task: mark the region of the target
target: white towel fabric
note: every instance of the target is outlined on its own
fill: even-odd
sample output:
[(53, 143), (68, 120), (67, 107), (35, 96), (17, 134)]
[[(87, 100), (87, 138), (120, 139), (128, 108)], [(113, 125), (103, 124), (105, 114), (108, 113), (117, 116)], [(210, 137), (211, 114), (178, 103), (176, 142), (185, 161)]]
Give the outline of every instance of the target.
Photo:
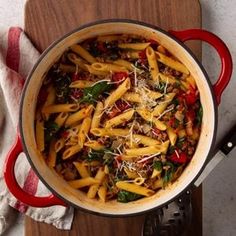
[[(19, 115), (19, 105), (20, 97), (24, 81), (27, 75), (39, 56), (39, 54), (21, 29), (17, 27), (12, 27), (6, 33), (0, 32), (0, 235), (6, 230), (17, 211), (13, 210), (12, 207), (38, 221), (51, 224), (60, 229), (70, 229), (72, 224), (74, 211), (73, 208), (66, 208), (62, 206), (56, 206), (44, 208), (36, 208), (30, 207), (18, 201), (15, 197), (11, 195), (6, 187), (3, 177), (3, 168), (6, 155), (13, 144), (15, 138)], [(29, 193), (39, 196), (46, 196), (50, 194), (50, 192), (39, 180), (31, 168), (24, 153), (21, 153), (18, 158), (15, 168), (16, 178), (21, 186)]]

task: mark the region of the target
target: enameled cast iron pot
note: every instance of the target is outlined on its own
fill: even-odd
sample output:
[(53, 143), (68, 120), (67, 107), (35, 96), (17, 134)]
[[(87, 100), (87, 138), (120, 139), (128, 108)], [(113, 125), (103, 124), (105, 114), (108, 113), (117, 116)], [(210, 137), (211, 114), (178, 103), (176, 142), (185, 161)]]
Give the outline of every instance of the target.
[[(92, 213), (117, 216), (131, 215), (143, 212), (160, 207), (171, 201), (179, 195), (195, 181), (204, 168), (207, 158), (212, 151), (215, 139), (217, 123), (217, 106), (220, 102), (220, 98), (223, 91), (227, 85), (230, 79), (232, 71), (232, 62), (230, 54), (226, 46), (218, 37), (211, 33), (200, 29), (194, 29), (182, 31), (171, 31), (167, 32), (157, 27), (140, 22), (128, 20), (106, 20), (85, 25), (66, 35), (54, 43), (43, 53), (31, 72), (25, 84), (21, 100), (20, 108), (19, 133), (15, 144), (7, 156), (4, 175), (7, 186), (13, 195), (22, 202), (28, 205), (39, 207), (45, 207), (55, 205), (71, 205), (81, 209)], [(151, 197), (128, 203), (120, 203), (115, 200), (104, 203), (93, 199), (88, 199), (84, 193), (76, 190), (71, 187), (61, 178), (47, 166), (41, 154), (37, 149), (35, 140), (34, 125), (35, 112), (37, 97), (45, 74), (52, 65), (62, 54), (68, 47), (76, 43), (98, 35), (111, 34), (121, 34), (121, 33), (141, 35), (158, 41), (182, 62), (184, 63), (196, 80), (197, 85), (200, 92), (200, 97), (203, 108), (202, 130), (196, 151), (191, 161), (178, 180), (164, 190), (161, 190)], [(53, 194), (47, 197), (35, 197), (25, 192), (18, 184), (15, 178), (14, 167), (18, 155), (23, 149), (31, 165), (43, 183), (51, 190)], [(216, 83), (212, 86), (207, 74), (201, 64), (187, 47), (183, 43), (185, 40), (202, 40), (212, 45), (217, 51), (220, 57), (222, 66), (220, 76)]]

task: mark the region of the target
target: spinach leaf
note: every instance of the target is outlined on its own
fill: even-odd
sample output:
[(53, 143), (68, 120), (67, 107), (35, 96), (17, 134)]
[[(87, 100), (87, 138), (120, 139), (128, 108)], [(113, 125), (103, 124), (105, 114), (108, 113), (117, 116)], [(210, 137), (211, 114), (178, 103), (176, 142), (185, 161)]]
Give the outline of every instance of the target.
[(104, 150), (100, 150), (98, 151), (92, 150), (94, 151), (90, 151), (88, 154), (87, 159), (88, 162), (97, 161), (102, 162), (104, 154)]
[(159, 92), (164, 93), (164, 88), (165, 90), (166, 83), (165, 83), (161, 81), (160, 81), (158, 85), (157, 87), (156, 85), (156, 88)]
[(83, 96), (81, 100), (79, 101), (82, 103), (89, 103), (94, 104), (98, 98), (98, 96), (104, 92), (109, 91), (111, 89), (112, 85), (104, 81), (105, 82), (102, 82), (98, 83), (91, 87), (87, 88), (85, 88), (83, 92)]
[(45, 140), (46, 142), (50, 142), (56, 135), (58, 131), (60, 128), (54, 121), (50, 121), (50, 120), (46, 122), (45, 125)]
[(176, 145), (180, 150), (182, 148), (185, 141), (185, 137), (181, 137), (183, 138), (179, 138), (176, 144)]
[(201, 105), (200, 106), (197, 112), (197, 114), (196, 121), (197, 119), (197, 125), (201, 125), (202, 121), (203, 113), (203, 109)]
[(175, 146), (170, 146), (168, 150), (168, 154), (173, 154), (176, 148)]
[(162, 169), (162, 162), (160, 161), (154, 161), (153, 166), (153, 168), (157, 170), (157, 171), (161, 171)]
[[(106, 159), (105, 162), (103, 158), (106, 152), (107, 151), (111, 151), (110, 149), (106, 148), (105, 149), (97, 150), (93, 150), (88, 153), (87, 160), (89, 162), (96, 161), (103, 162), (103, 160), (105, 164)], [(112, 160), (113, 162), (113, 157)]]
[(166, 161), (165, 166), (169, 166), (170, 168), (166, 170), (165, 169), (165, 174), (163, 178), (163, 183), (165, 187), (166, 185), (166, 184), (172, 180), (174, 172), (175, 172), (175, 168), (174, 164), (170, 162), (167, 162)]
[(58, 75), (58, 77), (53, 80), (53, 84), (54, 82), (56, 92), (57, 100), (60, 103), (66, 103), (68, 101), (70, 89), (69, 86), (71, 82), (71, 78), (66, 74), (62, 74), (64, 75)]
[(118, 196), (117, 201), (120, 202), (126, 203), (132, 201), (136, 200), (142, 197), (141, 195), (130, 192), (124, 190), (120, 190), (118, 194)]
[(171, 103), (172, 104), (176, 105), (175, 106), (179, 105), (179, 100), (176, 98), (174, 98)]

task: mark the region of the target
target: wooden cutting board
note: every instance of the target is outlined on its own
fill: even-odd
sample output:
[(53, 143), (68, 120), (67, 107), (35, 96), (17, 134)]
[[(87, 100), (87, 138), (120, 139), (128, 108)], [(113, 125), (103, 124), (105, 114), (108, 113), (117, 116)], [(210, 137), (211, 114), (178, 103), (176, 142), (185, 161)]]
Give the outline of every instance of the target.
[[(166, 30), (171, 29), (179, 30), (184, 29), (201, 27), (201, 11), (199, 1), (195, 0), (39, 0), (27, 0), (25, 10), (25, 32), (38, 50), (41, 52), (51, 44), (57, 38), (74, 29), (82, 24), (97, 20), (112, 18), (126, 18), (139, 20), (156, 25)], [(34, 221), (27, 216), (25, 220), (25, 236), (40, 236), (44, 235), (71, 236), (79, 235), (84, 236), (136, 236), (141, 235), (145, 214), (137, 217), (121, 218), (112, 218), (95, 216), (76, 210), (75, 217), (73, 223), (72, 230), (68, 231), (58, 230), (52, 226)], [(189, 232), (187, 235), (192, 235), (201, 236), (202, 221), (202, 197), (201, 188), (194, 191), (193, 198), (193, 223)], [(201, 42), (188, 42), (188, 45), (199, 59), (201, 58)]]

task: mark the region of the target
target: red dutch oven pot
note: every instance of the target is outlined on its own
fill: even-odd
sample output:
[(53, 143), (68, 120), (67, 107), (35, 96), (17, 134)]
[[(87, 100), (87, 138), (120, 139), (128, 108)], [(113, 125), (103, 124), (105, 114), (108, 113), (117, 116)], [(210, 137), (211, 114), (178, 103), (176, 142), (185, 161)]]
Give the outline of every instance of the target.
[[(54, 43), (43, 53), (31, 72), (25, 84), (22, 95), (20, 109), (19, 132), (15, 143), (7, 156), (5, 164), (4, 175), (7, 186), (12, 194), (19, 200), (28, 205), (36, 207), (46, 207), (54, 205), (71, 205), (83, 210), (88, 211), (92, 213), (113, 216), (123, 216), (141, 213), (161, 207), (171, 201), (192, 185), (202, 171), (213, 149), (216, 134), (217, 120), (217, 105), (219, 105), (222, 93), (229, 82), (232, 72), (232, 61), (230, 53), (227, 47), (222, 40), (212, 33), (199, 29), (192, 29), (181, 31), (171, 31), (167, 32), (157, 27), (141, 22), (126, 20), (106, 20), (85, 25), (66, 35)], [(88, 199), (84, 193), (72, 188), (50, 168), (46, 164), (41, 154), (37, 149), (35, 140), (34, 127), (35, 110), (37, 98), (43, 79), (44, 75), (61, 54), (70, 46), (87, 38), (93, 37), (97, 35), (114, 34), (121, 34), (119, 33), (134, 34), (139, 35), (156, 40), (166, 48), (181, 61), (185, 64), (195, 79), (200, 93), (200, 97), (203, 108), (202, 130), (196, 151), (191, 161), (178, 179), (164, 190), (160, 190), (153, 196), (125, 204), (115, 201), (111, 201), (104, 203), (94, 199)], [(15, 177), (14, 168), (18, 155), (21, 151), (24, 151), (32, 167), (41, 180), (51, 191), (52, 195), (44, 197), (39, 197), (33, 196), (24, 191), (19, 185)], [(212, 86), (206, 72), (201, 64), (184, 44), (186, 40), (201, 40), (210, 44), (215, 48), (221, 61), (221, 71), (217, 82)]]

